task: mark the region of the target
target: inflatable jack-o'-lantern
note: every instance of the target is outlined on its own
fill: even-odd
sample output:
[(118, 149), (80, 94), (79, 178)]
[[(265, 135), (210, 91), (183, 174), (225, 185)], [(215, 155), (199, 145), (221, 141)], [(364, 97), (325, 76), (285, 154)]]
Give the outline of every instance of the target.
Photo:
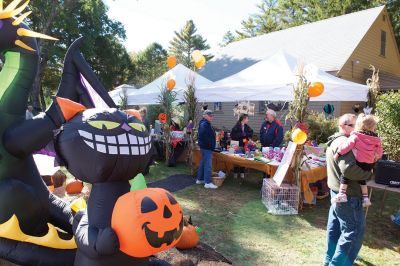
[(179, 240), (183, 229), (183, 217), (182, 210), (179, 204), (169, 192), (160, 188), (147, 188), (130, 192), (120, 197), (114, 206), (112, 218), (112, 227), (115, 231), (118, 237), (121, 251), (133, 257), (144, 258), (165, 250), (175, 246)]

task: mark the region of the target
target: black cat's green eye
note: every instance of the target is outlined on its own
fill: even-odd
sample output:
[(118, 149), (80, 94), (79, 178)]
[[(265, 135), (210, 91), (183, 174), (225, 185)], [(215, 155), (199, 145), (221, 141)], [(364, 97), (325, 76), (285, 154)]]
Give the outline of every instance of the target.
[(146, 131), (146, 127), (143, 124), (139, 123), (129, 123), (129, 127), (130, 126), (134, 129), (138, 131), (142, 132)]
[(94, 121), (88, 121), (89, 125), (98, 129), (105, 129), (109, 130), (117, 128), (120, 124), (115, 122), (109, 121), (100, 121), (102, 120), (97, 121), (93, 120)]

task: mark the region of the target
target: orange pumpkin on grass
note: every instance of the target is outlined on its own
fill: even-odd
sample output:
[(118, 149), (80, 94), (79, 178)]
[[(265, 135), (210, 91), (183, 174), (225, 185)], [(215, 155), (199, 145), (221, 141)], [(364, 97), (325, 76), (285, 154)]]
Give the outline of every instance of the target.
[(120, 250), (130, 256), (141, 258), (147, 257), (175, 246), (181, 236), (183, 228), (183, 219), (182, 210), (179, 204), (169, 192), (160, 188), (146, 188), (139, 190), (130, 192), (121, 196), (117, 201), (114, 207), (112, 217), (112, 226), (118, 237), (120, 245)]
[(79, 180), (74, 180), (76, 181), (71, 182), (66, 185), (66, 192), (69, 194), (78, 194), (82, 192), (83, 186), (83, 182)]
[(191, 221), (191, 217), (189, 217), (189, 220), (184, 219), (184, 225), (182, 235), (180, 239), (176, 245), (177, 248), (182, 249), (189, 249), (194, 248), (198, 245), (199, 239), (199, 228), (194, 226), (193, 225)]

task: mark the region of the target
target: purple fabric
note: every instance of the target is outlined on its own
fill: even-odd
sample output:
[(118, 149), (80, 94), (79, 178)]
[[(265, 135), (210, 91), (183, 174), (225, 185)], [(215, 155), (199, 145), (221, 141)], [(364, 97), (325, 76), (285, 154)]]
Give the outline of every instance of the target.
[(40, 149), (42, 150), (34, 151), (33, 154), (38, 154), (45, 155), (53, 157), (56, 157), (56, 153), (54, 151), (50, 151), (45, 149)]
[(89, 96), (90, 100), (94, 107), (95, 106), (96, 106), (94, 102), (91, 94), (88, 88), (88, 86), (91, 86), (80, 72), (80, 77), (81, 83), (85, 89), (87, 93)]

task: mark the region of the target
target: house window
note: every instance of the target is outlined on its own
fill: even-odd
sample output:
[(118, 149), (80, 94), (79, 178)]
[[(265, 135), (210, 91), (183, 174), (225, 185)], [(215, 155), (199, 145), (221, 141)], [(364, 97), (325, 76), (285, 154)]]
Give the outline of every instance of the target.
[(259, 101), (259, 106), (258, 110), (259, 108), (259, 113), (265, 113), (266, 111), (266, 102), (264, 101)]
[(259, 113), (264, 113), (268, 110), (266, 109), (271, 109), (277, 111), (281, 111), (288, 110), (289, 104), (288, 102), (278, 101), (259, 101)]
[(214, 102), (214, 111), (222, 111), (222, 103), (220, 102)]
[(382, 30), (381, 33), (381, 43), (380, 54), (381, 56), (385, 56), (386, 48), (386, 32)]

